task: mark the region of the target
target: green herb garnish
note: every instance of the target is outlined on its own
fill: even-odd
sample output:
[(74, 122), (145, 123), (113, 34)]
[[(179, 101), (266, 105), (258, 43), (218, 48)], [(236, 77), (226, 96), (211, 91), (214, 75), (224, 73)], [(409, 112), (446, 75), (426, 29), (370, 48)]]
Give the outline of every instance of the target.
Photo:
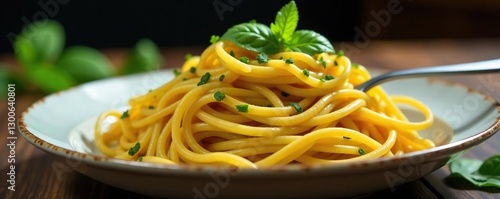
[(248, 109), (249, 105), (247, 104), (239, 104), (241, 105), (236, 105), (236, 110), (237, 108), (238, 112), (248, 113)]
[(235, 57), (235, 55), (234, 51), (231, 51), (229, 52), (230, 56)]
[(291, 57), (287, 59), (286, 58), (285, 63), (289, 64), (293, 64), (294, 62), (293, 58)]
[(359, 148), (358, 151), (359, 155), (365, 155), (366, 154), (364, 150), (361, 148)]
[(342, 137), (345, 139), (350, 140), (352, 138), (345, 136)]
[(477, 159), (459, 158), (453, 161), (449, 165), (450, 173), (449, 179), (459, 178), (463, 178), (478, 187), (495, 187), (500, 188), (500, 154), (492, 156), (484, 161), (478, 160)]
[(327, 75), (320, 77), (320, 81), (323, 82), (331, 80), (332, 80), (335, 78), (331, 75)]
[(197, 86), (203, 85), (207, 83), (210, 79), (211, 74), (208, 72), (207, 72), (200, 78), (200, 82), (197, 83)]
[(290, 105), (298, 112), (296, 113), (301, 113), (303, 111), (301, 106), (300, 105), (300, 104), (293, 102), (290, 103)]
[(190, 68), (190, 72), (193, 73), (197, 72), (196, 71), (196, 66), (195, 68), (194, 66)]
[(225, 77), (225, 75), (223, 74), (219, 77), (219, 81), (223, 81)]
[(323, 68), (326, 68), (326, 63), (323, 58), (324, 57), (320, 57), (319, 62), (322, 64)]
[(124, 119), (129, 117), (129, 113), (127, 112), (130, 110), (125, 110), (127, 111), (124, 111), (120, 117), (120, 119)]
[(259, 23), (251, 23), (249, 22), (236, 25), (230, 28), (222, 35), (221, 40), (227, 40), (245, 49), (256, 52), (261, 52), (267, 54), (274, 54), (283, 51), (287, 51), (302, 52), (311, 55), (317, 54), (325, 52), (330, 53), (334, 52), (333, 46), (331, 44), (325, 37), (311, 30), (296, 30), (299, 16), (297, 7), (294, 1), (291, 2), (282, 7), (277, 14), (273, 23), (269, 26)]
[(173, 72), (175, 76), (176, 77), (180, 75), (181, 73), (178, 69), (174, 69)]
[(225, 98), (225, 94), (219, 91), (216, 91), (214, 94), (214, 99), (215, 97), (216, 101), (220, 101), (219, 102), (223, 100)]
[(192, 58), (192, 54), (191, 53), (187, 53), (185, 56), (185, 60), (188, 60)]
[(325, 76), (325, 80), (332, 80), (335, 78), (331, 75), (325, 75), (324, 78)]
[(143, 156), (139, 157), (137, 161), (140, 162), (144, 161), (143, 160), (143, 157), (141, 157)]
[(210, 43), (214, 44), (215, 43), (216, 43), (220, 40), (220, 36), (214, 35), (212, 35), (210, 39)]
[(350, 64), (353, 66), (351, 67), (358, 68), (359, 68), (359, 64), (355, 63)]
[(345, 56), (344, 51), (343, 50), (339, 50), (337, 53), (337, 58), (344, 56)]
[(242, 63), (248, 64), (249, 62), (249, 58), (244, 56), (243, 56), (239, 58), (239, 61), (244, 62)]
[(267, 55), (264, 53), (259, 53), (256, 58), (259, 64), (266, 63), (267, 63), (269, 59)]
[(309, 69), (303, 69), (303, 74), (308, 77), (310, 76), (310, 74), (308, 70)]
[(134, 146), (129, 149), (128, 154), (131, 156), (133, 156), (139, 151), (140, 147), (140, 142), (137, 142)]

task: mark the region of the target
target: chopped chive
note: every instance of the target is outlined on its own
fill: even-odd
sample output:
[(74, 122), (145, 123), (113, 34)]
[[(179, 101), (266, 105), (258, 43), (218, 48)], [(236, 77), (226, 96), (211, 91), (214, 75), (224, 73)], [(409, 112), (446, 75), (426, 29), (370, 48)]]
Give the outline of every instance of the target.
[(345, 139), (350, 140), (352, 138), (345, 136), (342, 137)]
[(286, 58), (285, 63), (289, 64), (293, 64), (294, 62), (293, 57), (292, 59), (291, 57), (287, 59)]
[(181, 73), (178, 69), (174, 69), (173, 72), (175, 76), (176, 77), (180, 75)]
[(330, 75), (324, 75), (326, 76), (321, 76), (320, 79), (321, 82), (325, 82), (331, 80), (335, 79), (334, 78), (334, 76)]
[(344, 56), (345, 56), (344, 51), (343, 50), (339, 50), (337, 53), (337, 58)]
[(129, 117), (129, 113), (127, 112), (130, 110), (125, 110), (127, 111), (124, 111), (120, 117), (120, 119), (124, 119)]
[(248, 104), (239, 104), (241, 105), (236, 105), (236, 110), (237, 108), (238, 112), (248, 113)]
[(221, 101), (225, 98), (225, 94), (219, 91), (216, 91), (214, 94), (214, 99), (215, 97), (216, 101)]
[(351, 67), (358, 68), (359, 68), (359, 64), (355, 63), (350, 64), (353, 66)]
[(278, 59), (283, 60), (283, 57), (282, 56)]
[(208, 72), (207, 72), (200, 78), (200, 82), (197, 83), (197, 86), (203, 85), (207, 83), (210, 79), (211, 74)]
[(248, 64), (249, 62), (249, 58), (245, 56), (243, 56), (239, 58), (239, 61), (244, 62), (242, 63)]
[(300, 105), (300, 104), (293, 102), (291, 102), (290, 105), (299, 113), (301, 113), (303, 111), (301, 106)]
[(143, 156), (139, 157), (137, 161), (140, 162), (144, 161), (143, 160), (143, 157), (141, 157)]
[(192, 66), (190, 69), (190, 71), (191, 73), (195, 73), (196, 71), (196, 67)]
[(359, 147), (358, 152), (360, 155), (365, 155), (366, 154), (364, 150), (361, 148), (360, 149)]
[(225, 77), (225, 75), (223, 74), (219, 77), (219, 81), (223, 81)]
[(307, 69), (303, 69), (303, 74), (308, 77), (310, 76), (310, 74), (308, 70)]
[(284, 97), (288, 97), (289, 95), (290, 94), (283, 91), (281, 91), (281, 95)]
[(233, 57), (235, 57), (235, 55), (234, 51), (230, 51), (229, 54)]
[(139, 151), (140, 147), (140, 142), (137, 142), (134, 146), (129, 149), (128, 154), (131, 156), (133, 156)]
[(324, 57), (320, 57), (319, 62), (322, 64), (323, 68), (326, 68), (326, 63), (323, 58)]
[(185, 56), (185, 60), (190, 60), (188, 59), (192, 58), (192, 54), (191, 53), (187, 53)]

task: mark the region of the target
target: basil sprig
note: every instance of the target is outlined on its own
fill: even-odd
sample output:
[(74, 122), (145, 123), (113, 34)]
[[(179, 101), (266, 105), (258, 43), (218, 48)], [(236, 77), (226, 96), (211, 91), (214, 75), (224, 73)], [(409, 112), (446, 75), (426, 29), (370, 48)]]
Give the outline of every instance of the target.
[(296, 30), (299, 18), (297, 6), (293, 0), (291, 2), (282, 7), (277, 14), (274, 22), (269, 26), (259, 23), (244, 23), (236, 25), (228, 29), (220, 39), (230, 41), (236, 45), (251, 51), (260, 52), (268, 54), (273, 54), (284, 51), (302, 52), (311, 55), (313, 55), (325, 52), (330, 53), (334, 53), (334, 49), (330, 42), (322, 35), (311, 30)]

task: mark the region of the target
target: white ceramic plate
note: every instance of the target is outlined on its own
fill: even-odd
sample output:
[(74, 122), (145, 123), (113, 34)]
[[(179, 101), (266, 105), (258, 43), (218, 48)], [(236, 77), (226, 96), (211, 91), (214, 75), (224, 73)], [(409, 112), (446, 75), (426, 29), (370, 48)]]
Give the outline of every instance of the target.
[[(105, 110), (115, 108), (126, 107), (128, 98), (148, 91), (173, 78), (171, 70), (109, 79), (88, 83), (69, 90), (51, 95), (35, 103), (23, 113), (19, 121), (20, 131), (27, 140), (37, 147), (47, 152), (66, 165), (98, 181), (126, 190), (153, 196), (173, 198), (207, 198), (220, 197), (243, 198), (282, 198), (297, 197), (304, 198), (356, 196), (394, 187), (417, 179), (445, 165), (453, 156), (484, 141), (495, 133), (500, 127), (500, 105), (490, 97), (463, 86), (439, 80), (432, 80), (421, 78), (395, 81), (382, 85), (389, 93), (407, 95), (417, 98), (429, 106), (438, 119), (433, 126), (422, 135), (443, 144), (432, 149), (406, 154), (402, 156), (348, 164), (322, 167), (312, 167), (298, 166), (267, 170), (235, 170), (188, 166), (169, 166), (127, 161), (104, 157), (93, 147), (92, 119)], [(407, 110), (408, 116), (412, 119), (418, 119), (419, 115)]]

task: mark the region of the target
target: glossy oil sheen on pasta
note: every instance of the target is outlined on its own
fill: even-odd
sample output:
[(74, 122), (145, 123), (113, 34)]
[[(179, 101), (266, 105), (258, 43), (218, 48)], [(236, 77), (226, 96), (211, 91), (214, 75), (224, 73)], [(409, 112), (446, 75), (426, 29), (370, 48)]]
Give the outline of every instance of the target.
[[(113, 110), (102, 113), (95, 125), (95, 143), (104, 155), (116, 158), (156, 163), (225, 166), (229, 165), (244, 168), (266, 168), (290, 164), (323, 165), (344, 163), (397, 155), (434, 147), (432, 141), (421, 138), (417, 132), (430, 126), (434, 120), (431, 111), (421, 102), (405, 96), (388, 96), (381, 87), (376, 87), (365, 93), (353, 88), (371, 77), (369, 73), (363, 66), (351, 64), (347, 56), (323, 53), (312, 56), (299, 52), (283, 52), (271, 55), (266, 63), (259, 63), (256, 59), (257, 53), (243, 49), (227, 41), (220, 41), (211, 45), (199, 56), (192, 57), (185, 62), (181, 73), (169, 82), (146, 94), (130, 99), (127, 114)], [(414, 107), (426, 117), (422, 122), (409, 122), (396, 105), (405, 104)], [(105, 129), (101, 124), (108, 117), (117, 117), (117, 121)], [(240, 62), (240, 57), (249, 57), (248, 63)]]

